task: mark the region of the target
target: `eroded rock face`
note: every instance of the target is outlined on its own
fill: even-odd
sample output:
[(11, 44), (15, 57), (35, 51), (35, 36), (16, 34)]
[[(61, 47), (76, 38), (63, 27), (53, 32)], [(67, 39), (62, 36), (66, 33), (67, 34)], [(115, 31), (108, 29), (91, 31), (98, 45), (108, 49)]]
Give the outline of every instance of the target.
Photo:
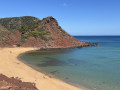
[(57, 21), (57, 20), (52, 17), (48, 17), (41, 20), (37, 18), (28, 16), (24, 16), (26, 17), (20, 17), (6, 18), (0, 19), (0, 47), (31, 47), (48, 48), (64, 48), (75, 47), (92, 46), (96, 44), (91, 43), (83, 42), (76, 39), (64, 31), (59, 25)]
[(9, 78), (2, 74), (0, 74), (0, 90), (38, 90), (35, 85), (34, 83), (26, 82), (22, 82), (18, 77), (16, 78), (13, 77)]

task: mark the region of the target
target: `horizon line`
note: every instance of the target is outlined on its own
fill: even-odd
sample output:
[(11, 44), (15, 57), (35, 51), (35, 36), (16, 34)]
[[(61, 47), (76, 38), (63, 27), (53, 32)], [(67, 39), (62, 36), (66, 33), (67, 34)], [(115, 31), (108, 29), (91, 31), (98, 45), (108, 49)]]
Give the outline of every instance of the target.
[(120, 35), (70, 35), (73, 36), (120, 36)]

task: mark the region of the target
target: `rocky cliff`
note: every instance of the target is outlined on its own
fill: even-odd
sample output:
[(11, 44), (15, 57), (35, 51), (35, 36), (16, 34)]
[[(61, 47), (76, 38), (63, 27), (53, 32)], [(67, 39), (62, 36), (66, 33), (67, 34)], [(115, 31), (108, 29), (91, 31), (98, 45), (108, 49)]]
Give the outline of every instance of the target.
[(42, 20), (39, 19), (35, 17), (27, 16), (23, 16), (25, 17), (21, 17), (5, 18), (1, 18), (0, 21), (0, 47), (31, 47), (48, 48), (64, 48), (75, 47), (92, 46), (96, 44), (91, 43), (83, 42), (76, 39), (67, 33), (61, 28), (56, 20), (52, 17), (43, 18)]

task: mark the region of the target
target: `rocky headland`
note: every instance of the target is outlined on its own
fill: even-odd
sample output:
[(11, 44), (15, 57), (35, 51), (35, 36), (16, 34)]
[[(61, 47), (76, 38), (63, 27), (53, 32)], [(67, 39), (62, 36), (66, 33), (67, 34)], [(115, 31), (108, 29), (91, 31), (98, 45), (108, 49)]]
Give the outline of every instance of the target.
[(60, 27), (56, 19), (52, 17), (43, 18), (41, 21), (39, 18), (38, 18), (30, 16), (24, 16), (22, 17), (1, 18), (0, 21), (0, 47), (30, 47), (47, 48), (68, 48), (79, 47), (94, 46), (98, 44), (92, 43), (91, 43), (80, 41), (73, 37)]

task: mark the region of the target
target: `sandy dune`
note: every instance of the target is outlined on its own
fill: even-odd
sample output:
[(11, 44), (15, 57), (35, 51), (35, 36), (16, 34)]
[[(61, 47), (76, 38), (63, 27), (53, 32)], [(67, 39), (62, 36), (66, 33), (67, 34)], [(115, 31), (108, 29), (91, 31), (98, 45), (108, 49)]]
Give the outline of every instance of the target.
[(26, 65), (17, 59), (17, 56), (22, 53), (27, 52), (25, 51), (35, 50), (35, 48), (0, 48), (0, 73), (1, 73), (9, 77), (17, 77), (21, 78), (22, 81), (28, 82), (32, 82), (36, 83), (37, 88), (40, 90), (83, 90), (81, 89), (80, 89), (68, 84), (56, 79), (48, 77), (49, 76), (45, 76), (45, 74), (39, 72)]

